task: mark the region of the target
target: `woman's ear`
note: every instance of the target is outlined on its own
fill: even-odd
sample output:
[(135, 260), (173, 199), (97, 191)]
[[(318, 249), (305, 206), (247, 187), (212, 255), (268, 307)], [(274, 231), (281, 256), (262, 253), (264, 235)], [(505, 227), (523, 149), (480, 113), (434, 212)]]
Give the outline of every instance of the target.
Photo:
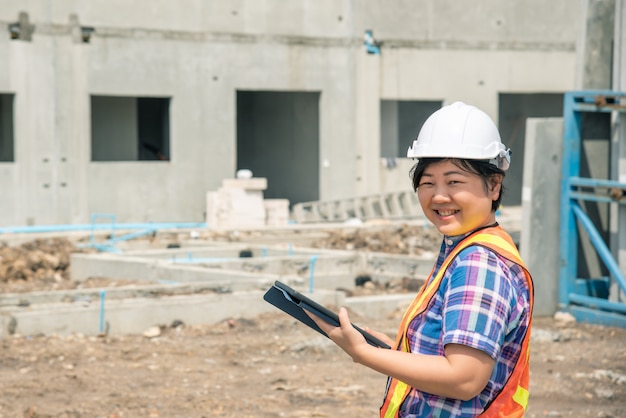
[(490, 184), (491, 186), (489, 191), (491, 195), (492, 200), (495, 201), (500, 197), (501, 190), (502, 186), (503, 176), (500, 174), (495, 174), (491, 176), (490, 180)]

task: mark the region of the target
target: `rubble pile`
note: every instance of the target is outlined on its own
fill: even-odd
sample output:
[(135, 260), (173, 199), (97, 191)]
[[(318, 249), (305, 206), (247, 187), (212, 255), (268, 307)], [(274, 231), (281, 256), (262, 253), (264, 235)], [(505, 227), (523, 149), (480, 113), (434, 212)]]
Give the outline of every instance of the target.
[(0, 285), (19, 282), (40, 282), (57, 283), (69, 281), (69, 269), (70, 253), (79, 251), (72, 242), (63, 238), (52, 238), (48, 239), (39, 239), (14, 247), (8, 246), (5, 242), (0, 242)]

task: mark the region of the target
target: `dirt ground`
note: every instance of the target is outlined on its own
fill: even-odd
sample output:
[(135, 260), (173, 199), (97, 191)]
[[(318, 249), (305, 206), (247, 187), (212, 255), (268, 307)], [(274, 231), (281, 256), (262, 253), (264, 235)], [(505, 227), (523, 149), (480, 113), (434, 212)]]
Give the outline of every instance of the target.
[[(0, 417), (116, 418), (129, 417), (375, 417), (382, 398), (386, 378), (353, 362), (325, 338), (278, 311), (247, 320), (236, 317), (222, 323), (191, 326), (180, 323), (164, 324), (159, 335), (97, 336), (14, 336), (0, 341)], [(527, 417), (555, 417), (608, 418), (626, 417), (626, 330), (571, 322), (566, 318), (546, 318), (536, 317), (531, 348), (531, 398)], [(0, 246), (0, 292), (25, 292), (41, 288), (56, 289), (78, 287), (69, 280), (67, 253), (77, 249), (65, 240), (44, 240), (16, 247)], [(366, 319), (353, 314), (353, 322), (394, 335), (400, 318), (396, 314), (388, 318)], [(343, 233), (317, 245), (336, 248), (355, 245), (355, 236)], [(383, 235), (369, 242), (396, 242)], [(92, 285), (102, 285), (104, 278), (94, 279)], [(21, 269), (32, 271), (28, 273), (13, 274)]]

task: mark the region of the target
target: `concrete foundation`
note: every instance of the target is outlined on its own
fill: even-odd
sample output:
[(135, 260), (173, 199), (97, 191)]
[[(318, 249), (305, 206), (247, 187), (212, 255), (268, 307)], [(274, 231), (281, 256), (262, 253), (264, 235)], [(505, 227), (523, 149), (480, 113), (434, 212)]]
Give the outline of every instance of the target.
[[(433, 255), (411, 257), (377, 253), (326, 250), (271, 244), (273, 232), (268, 232), (269, 243), (206, 243), (167, 249), (133, 249), (130, 241), (125, 252), (85, 254), (77, 253), (70, 256), (72, 280), (81, 281), (93, 277), (132, 281), (132, 285), (103, 288), (0, 295), (0, 339), (17, 333), (22, 335), (80, 333), (92, 335), (99, 333), (121, 334), (142, 332), (153, 326), (167, 326), (176, 320), (189, 324), (212, 323), (235, 317), (251, 317), (276, 308), (262, 300), (262, 294), (278, 279), (308, 294), (321, 303), (335, 308), (344, 305), (363, 315), (386, 315), (409, 304), (415, 293), (347, 298), (355, 288), (355, 277), (365, 275), (382, 284), (409, 278), (424, 282), (434, 262)], [(261, 240), (264, 232), (258, 232)]]

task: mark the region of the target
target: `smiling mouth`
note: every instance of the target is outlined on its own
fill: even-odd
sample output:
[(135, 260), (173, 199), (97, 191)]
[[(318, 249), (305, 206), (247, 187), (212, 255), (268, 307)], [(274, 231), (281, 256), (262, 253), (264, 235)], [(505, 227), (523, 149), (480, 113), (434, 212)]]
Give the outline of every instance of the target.
[(458, 210), (435, 210), (435, 213), (439, 216), (443, 217), (450, 216), (454, 215), (460, 211)]

